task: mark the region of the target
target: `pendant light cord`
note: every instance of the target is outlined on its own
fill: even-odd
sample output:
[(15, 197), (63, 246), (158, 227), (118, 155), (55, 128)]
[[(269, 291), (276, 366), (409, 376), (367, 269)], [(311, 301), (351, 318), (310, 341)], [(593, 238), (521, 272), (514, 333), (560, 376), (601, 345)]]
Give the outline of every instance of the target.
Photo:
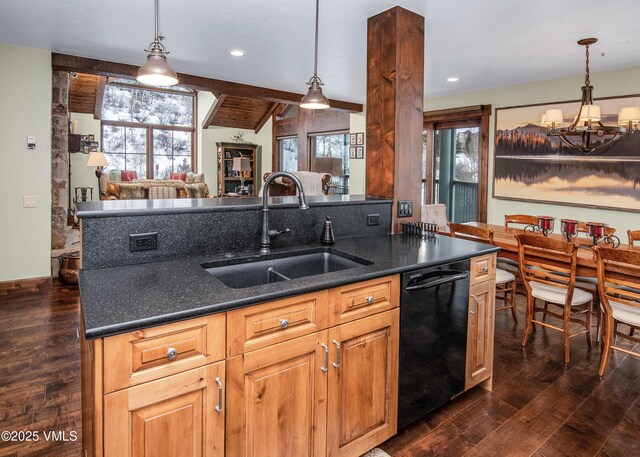
[(154, 11), (155, 25), (154, 23), (155, 29), (155, 40), (158, 41), (158, 0), (154, 0)]
[(585, 81), (585, 85), (588, 86), (590, 85), (590, 75), (589, 62), (590, 64), (589, 55), (589, 44), (588, 44), (584, 47), (586, 47), (586, 70)]
[(315, 31), (315, 49), (314, 70), (314, 76), (317, 77), (317, 72), (318, 50), (318, 44), (319, 12), (319, 0), (316, 0)]

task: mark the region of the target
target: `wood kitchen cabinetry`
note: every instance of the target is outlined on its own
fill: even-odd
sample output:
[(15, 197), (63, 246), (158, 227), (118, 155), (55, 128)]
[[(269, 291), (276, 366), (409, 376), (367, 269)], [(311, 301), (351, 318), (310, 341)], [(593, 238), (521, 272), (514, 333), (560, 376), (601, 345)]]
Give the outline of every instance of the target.
[(468, 320), (465, 390), (482, 383), (485, 388), (491, 391), (492, 385), (494, 341), (495, 303), (495, 283), (496, 255), (492, 254), (471, 259), (471, 269)]

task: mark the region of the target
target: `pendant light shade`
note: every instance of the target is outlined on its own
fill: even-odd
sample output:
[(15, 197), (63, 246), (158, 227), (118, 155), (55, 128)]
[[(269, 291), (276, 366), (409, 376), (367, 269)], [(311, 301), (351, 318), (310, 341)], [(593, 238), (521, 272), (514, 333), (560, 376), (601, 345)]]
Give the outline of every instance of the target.
[(166, 56), (169, 52), (167, 52), (161, 42), (164, 37), (158, 35), (158, 0), (154, 0), (155, 37), (153, 41), (145, 51), (148, 52), (147, 61), (139, 70), (136, 78), (140, 83), (153, 86), (171, 86), (178, 83), (177, 75), (173, 68), (168, 64)]
[(302, 98), (300, 103), (300, 107), (306, 109), (326, 109), (330, 107), (330, 104), (328, 100), (324, 95), (321, 87), (322, 83), (318, 77), (314, 75), (311, 79), (309, 83), (309, 90), (306, 95)]
[(300, 107), (304, 109), (326, 109), (330, 107), (329, 100), (324, 95), (321, 87), (323, 84), (321, 80), (317, 75), (318, 45), (318, 29), (319, 7), (319, 0), (316, 0), (315, 31), (315, 44), (314, 67), (314, 73), (308, 82), (309, 88), (308, 92), (301, 100)]

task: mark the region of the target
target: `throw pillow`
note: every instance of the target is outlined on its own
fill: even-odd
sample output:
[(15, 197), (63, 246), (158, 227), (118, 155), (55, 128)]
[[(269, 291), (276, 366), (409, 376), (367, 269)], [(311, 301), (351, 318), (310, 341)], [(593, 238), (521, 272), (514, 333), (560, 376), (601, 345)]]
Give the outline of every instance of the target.
[(171, 172), (169, 178), (171, 180), (178, 180), (185, 181), (187, 176), (187, 173), (185, 172)]
[(137, 171), (135, 170), (122, 170), (121, 173), (121, 181), (124, 182), (130, 182), (137, 178)]
[(188, 172), (186, 178), (186, 183), (204, 183), (204, 174), (197, 174), (192, 172)]
[(108, 173), (108, 180), (112, 182), (120, 182), (121, 180), (121, 170), (110, 170)]

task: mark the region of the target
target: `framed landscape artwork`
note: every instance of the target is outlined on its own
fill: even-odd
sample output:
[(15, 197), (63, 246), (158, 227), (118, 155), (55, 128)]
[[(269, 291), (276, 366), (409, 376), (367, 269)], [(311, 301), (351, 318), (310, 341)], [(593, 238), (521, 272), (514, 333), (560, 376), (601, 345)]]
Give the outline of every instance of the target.
[[(640, 212), (640, 132), (636, 131), (622, 136), (611, 144), (588, 154), (562, 144), (557, 137), (547, 137), (547, 128), (541, 125), (541, 118), (547, 109), (560, 108), (565, 116), (563, 126), (569, 126), (580, 106), (580, 102), (563, 102), (559, 103), (501, 108), (496, 109), (494, 148), (494, 177), (493, 198), (551, 203), (564, 205), (619, 209)], [(593, 102), (601, 106), (602, 122), (606, 125), (617, 125), (619, 110), (624, 107), (640, 106), (640, 96), (633, 96), (599, 99)]]

